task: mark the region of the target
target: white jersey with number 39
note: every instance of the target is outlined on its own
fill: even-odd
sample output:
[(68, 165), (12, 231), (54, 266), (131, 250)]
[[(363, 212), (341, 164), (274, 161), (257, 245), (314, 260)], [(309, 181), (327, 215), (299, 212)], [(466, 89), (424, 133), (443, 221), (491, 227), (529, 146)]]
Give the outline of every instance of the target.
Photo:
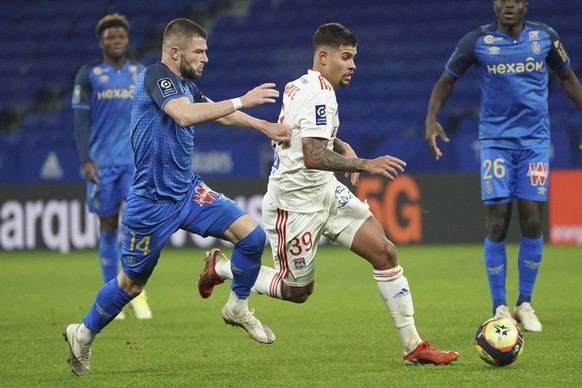
[(333, 172), (305, 168), (302, 145), (302, 138), (309, 137), (313, 138), (328, 139), (328, 149), (332, 149), (339, 125), (338, 106), (334, 90), (330, 83), (321, 76), (318, 71), (309, 70), (307, 74), (294, 81), (287, 84), (285, 88), (279, 122), (289, 125), (291, 129), (291, 145), (274, 145), (274, 162), (269, 180), (267, 195), (271, 198), (278, 208), (285, 210), (299, 212), (314, 212), (324, 209), (324, 199), (329, 195), (330, 183), (335, 180)]

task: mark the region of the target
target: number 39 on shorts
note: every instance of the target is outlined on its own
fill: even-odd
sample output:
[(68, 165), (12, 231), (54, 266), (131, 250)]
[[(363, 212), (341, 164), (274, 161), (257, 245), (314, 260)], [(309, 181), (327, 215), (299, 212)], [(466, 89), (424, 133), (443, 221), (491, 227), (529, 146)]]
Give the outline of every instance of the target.
[(483, 163), (484, 170), (483, 175), (483, 179), (491, 179), (494, 177), (498, 179), (505, 177), (506, 173), (505, 160), (501, 158), (498, 158), (493, 160), (489, 159), (485, 159)]

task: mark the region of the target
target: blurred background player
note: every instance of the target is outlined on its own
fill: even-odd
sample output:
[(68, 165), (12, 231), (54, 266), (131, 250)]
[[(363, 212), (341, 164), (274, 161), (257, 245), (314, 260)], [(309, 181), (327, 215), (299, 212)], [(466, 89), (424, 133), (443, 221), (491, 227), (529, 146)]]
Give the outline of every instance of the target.
[[(582, 110), (582, 86), (570, 66), (570, 60), (556, 32), (550, 26), (524, 20), (529, 4), (524, 0), (494, 0), (493, 8), (497, 21), (492, 24), (480, 27), (464, 36), (449, 59), (444, 72), (433, 88), (426, 118), (426, 139), (436, 158), (440, 158), (442, 154), (436, 143), (436, 136), (449, 141), (437, 118), (453, 89), (455, 83), (472, 64), (478, 67), (481, 77), (481, 98), (479, 132), (481, 160), (481, 191), (486, 210), (486, 236), (484, 244), (484, 258), (495, 317), (513, 318), (522, 323), (524, 330), (539, 332), (542, 326), (531, 305), (531, 298), (542, 257), (542, 219), (548, 195), (550, 131), (548, 105), (548, 66), (556, 73), (560, 86), (577, 107)], [(519, 276), (519, 296), (512, 316), (507, 303), (505, 283), (507, 258), (505, 241), (510, 222), (513, 198), (517, 199), (521, 238), (518, 260)]]
[(89, 375), (93, 339), (122, 311), (124, 306), (141, 293), (158, 262), (163, 246), (179, 228), (203, 236), (211, 236), (230, 241), (234, 244), (232, 263), (236, 268), (230, 297), (222, 311), (222, 318), (229, 324), (243, 328), (255, 340), (262, 343), (271, 343), (276, 339), (269, 327), (257, 319), (248, 308), (247, 298), (260, 270), (262, 253), (265, 245), (265, 234), (262, 228), (232, 200), (208, 187), (192, 170), (194, 147), (195, 125), (213, 120), (223, 125), (257, 130), (275, 141), (290, 141), (290, 132), (288, 126), (254, 118), (237, 110), (275, 102), (279, 94), (271, 83), (263, 84), (251, 90), (241, 97), (214, 103), (207, 98), (192, 81), (200, 77), (207, 62), (207, 33), (201, 26), (187, 19), (176, 19), (168, 24), (163, 34), (162, 61), (149, 66), (138, 76), (131, 116), (131, 141), (135, 154), (136, 170), (123, 215), (122, 269), (117, 278), (110, 281), (98, 292), (94, 304), (81, 323), (67, 325), (64, 335), (70, 349), (69, 364), (76, 375)]
[[(118, 275), (119, 249), (119, 215), (129, 190), (135, 169), (129, 133), (130, 116), (133, 100), (135, 82), (138, 74), (143, 68), (142, 64), (127, 59), (129, 23), (123, 15), (115, 13), (103, 17), (97, 24), (96, 31), (102, 53), (102, 59), (93, 61), (83, 66), (76, 74), (72, 105), (75, 112), (74, 128), (76, 141), (84, 175), (87, 180), (87, 203), (90, 211), (97, 214), (99, 218), (99, 258), (103, 277), (105, 284)], [(137, 319), (150, 319), (152, 315), (144, 292), (130, 303)], [(126, 316), (122, 310), (117, 319), (122, 319)]]
[[(266, 195), (263, 201), (263, 223), (269, 239), (276, 268), (262, 267), (252, 291), (299, 304), (305, 302), (314, 290), (316, 253), (321, 235), (349, 249), (369, 262), (373, 268), (373, 275), (381, 295), (389, 310), (400, 335), (405, 364), (411, 365), (432, 363), (438, 365), (450, 363), (458, 358), (458, 353), (441, 351), (420, 338), (415, 327), (413, 303), (408, 282), (397, 260), (396, 249), (366, 205), (361, 201), (344, 185), (336, 179), (334, 172), (344, 172), (351, 176), (352, 184), (357, 185), (360, 172), (382, 175), (393, 181), (406, 164), (402, 160), (385, 154), (373, 160), (358, 158), (350, 145), (337, 138), (339, 124), (338, 107), (335, 90), (340, 87), (347, 87), (356, 68), (354, 58), (357, 52), (357, 36), (337, 22), (320, 26), (313, 36), (314, 53), (312, 70), (298, 79), (286, 85), (279, 122), (289, 124), (292, 132), (291, 144), (275, 144), (275, 158)], [(217, 248), (208, 253), (203, 271), (198, 282), (199, 292), (204, 299), (210, 296), (215, 285), (233, 277), (234, 266)]]

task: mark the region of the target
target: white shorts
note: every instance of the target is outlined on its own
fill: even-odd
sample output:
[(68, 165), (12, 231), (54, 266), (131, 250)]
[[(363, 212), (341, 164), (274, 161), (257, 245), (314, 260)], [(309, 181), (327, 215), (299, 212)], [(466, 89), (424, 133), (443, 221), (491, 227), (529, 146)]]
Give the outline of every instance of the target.
[(269, 238), (275, 267), (279, 272), (279, 276), (290, 286), (298, 287), (305, 286), (313, 282), (315, 278), (315, 259), (319, 240), (322, 235), (333, 241), (350, 249), (355, 235), (361, 226), (372, 214), (367, 205), (361, 201), (344, 185), (335, 179), (323, 201), (325, 205), (325, 210), (311, 213), (299, 213), (280, 209), (275, 206), (268, 193), (263, 200), (263, 226)]

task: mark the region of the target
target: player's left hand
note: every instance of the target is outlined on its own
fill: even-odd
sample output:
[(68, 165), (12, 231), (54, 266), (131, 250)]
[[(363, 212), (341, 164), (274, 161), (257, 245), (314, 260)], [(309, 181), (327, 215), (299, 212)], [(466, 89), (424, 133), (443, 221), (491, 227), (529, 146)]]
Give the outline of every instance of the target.
[(438, 122), (434, 121), (435, 122), (426, 123), (425, 139), (429, 147), (432, 151), (434, 155), (436, 160), (440, 159), (442, 157), (442, 153), (440, 149), (437, 144), (436, 140), (437, 136), (441, 138), (444, 142), (449, 142), (449, 139), (445, 133), (443, 128)]
[[(343, 150), (343, 155), (346, 157), (353, 158), (357, 158), (357, 154), (349, 144), (345, 142), (342, 142)], [(350, 179), (351, 184), (356, 188), (359, 182), (360, 173), (358, 172), (347, 172), (346, 174), (345, 172), (345, 177)]]
[(86, 163), (83, 166), (83, 171), (84, 175), (89, 182), (96, 184), (100, 184), (100, 180), (99, 180), (98, 176), (101, 175), (101, 171), (98, 164), (95, 162), (91, 161)]
[(264, 134), (274, 141), (278, 143), (286, 143), (290, 142), (291, 138), (291, 131), (289, 126), (285, 124), (273, 123), (267, 122), (264, 129)]

